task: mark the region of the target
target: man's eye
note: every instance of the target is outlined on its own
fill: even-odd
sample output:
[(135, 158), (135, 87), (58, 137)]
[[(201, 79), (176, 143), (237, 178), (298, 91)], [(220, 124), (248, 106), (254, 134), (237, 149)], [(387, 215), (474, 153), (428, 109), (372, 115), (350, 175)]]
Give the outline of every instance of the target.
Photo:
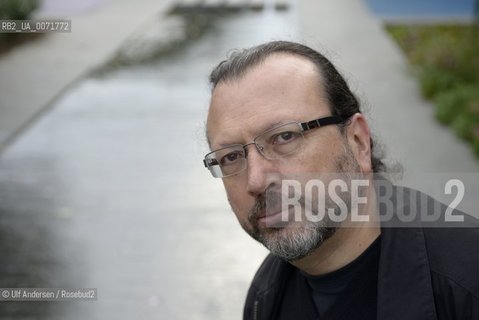
[(238, 151), (234, 152), (232, 152), (227, 154), (221, 158), (220, 163), (222, 166), (225, 165), (230, 165), (235, 163), (240, 160), (243, 156), (243, 153)]
[(284, 132), (280, 133), (275, 136), (274, 135), (273, 143), (276, 144), (284, 144), (292, 141), (296, 139), (298, 135), (296, 132), (288, 131), (289, 132)]

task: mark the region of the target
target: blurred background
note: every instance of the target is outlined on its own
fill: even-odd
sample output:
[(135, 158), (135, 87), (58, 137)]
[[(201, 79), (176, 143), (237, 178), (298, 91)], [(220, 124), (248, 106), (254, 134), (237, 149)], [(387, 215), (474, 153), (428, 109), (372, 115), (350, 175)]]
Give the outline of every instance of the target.
[(422, 173), (462, 175), (467, 183), (465, 209), (477, 208), (479, 137), (479, 38), (478, 1), (470, 0), (271, 0), (87, 0), (0, 0), (0, 20), (47, 19), (71, 19), (71, 33), (0, 33), (0, 287), (75, 288), (98, 288), (98, 301), (46, 302), (0, 302), (0, 319), (240, 319), (248, 285), (267, 251), (248, 237), (239, 226), (225, 199), (221, 181), (213, 179), (200, 161), (208, 150), (203, 133), (210, 93), (207, 78), (210, 70), (232, 50), (278, 39), (297, 41), (310, 45), (333, 60), (362, 101), (377, 140), (385, 146), (387, 163), (403, 165), (405, 177)]

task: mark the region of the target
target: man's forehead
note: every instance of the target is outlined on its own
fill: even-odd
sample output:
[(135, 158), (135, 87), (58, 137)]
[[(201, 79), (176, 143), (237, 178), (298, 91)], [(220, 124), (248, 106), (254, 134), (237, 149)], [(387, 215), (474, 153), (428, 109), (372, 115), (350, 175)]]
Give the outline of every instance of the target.
[(220, 82), (214, 90), (212, 95), (207, 123), (207, 137), (209, 141), (216, 140), (219, 131), (221, 135), (226, 135), (225, 128), (234, 128), (239, 125), (247, 127), (251, 124), (258, 130), (265, 130), (272, 126), (285, 120), (292, 120), (301, 119), (301, 113), (307, 112), (304, 108), (306, 104), (315, 106), (312, 112), (318, 114), (322, 111), (318, 105), (320, 101), (325, 102), (321, 93), (320, 75), (314, 64), (305, 58), (289, 54), (274, 54), (250, 69), (238, 78)]
[[(294, 54), (281, 52), (283, 53), (273, 53), (257, 63), (244, 69), (244, 72), (238, 73), (236, 77), (231, 77), (227, 83), (240, 83), (245, 78), (249, 78), (253, 77), (259, 80), (270, 77), (276, 77), (281, 78), (285, 76), (314, 77), (319, 81), (319, 73), (314, 63), (305, 57)], [(218, 86), (221, 86), (221, 81)]]
[(260, 85), (265, 85), (277, 81), (286, 84), (285, 80), (303, 80), (313, 82), (317, 87), (321, 88), (321, 73), (313, 62), (304, 57), (288, 53), (273, 53), (258, 63), (245, 69), (245, 71), (234, 77), (228, 77), (224, 80), (219, 82), (213, 92), (213, 97), (223, 94), (230, 94), (235, 91), (247, 88), (256, 88)]

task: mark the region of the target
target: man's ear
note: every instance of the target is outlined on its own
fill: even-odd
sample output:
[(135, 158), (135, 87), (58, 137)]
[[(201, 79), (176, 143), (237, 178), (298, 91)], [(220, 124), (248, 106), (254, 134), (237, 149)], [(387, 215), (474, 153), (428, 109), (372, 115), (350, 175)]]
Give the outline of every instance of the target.
[(366, 119), (364, 115), (360, 113), (357, 113), (348, 119), (349, 124), (346, 128), (348, 142), (355, 157), (363, 173), (367, 173), (372, 171), (371, 155), (370, 132)]

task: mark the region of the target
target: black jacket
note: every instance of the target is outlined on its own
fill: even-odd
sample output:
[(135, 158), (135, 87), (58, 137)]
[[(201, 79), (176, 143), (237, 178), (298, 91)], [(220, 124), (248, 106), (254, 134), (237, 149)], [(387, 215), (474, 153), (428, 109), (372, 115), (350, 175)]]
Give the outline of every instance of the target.
[[(381, 251), (379, 261), (377, 288), (377, 303), (376, 307), (378, 320), (427, 320), (444, 319), (479, 320), (479, 228), (427, 228), (416, 220), (412, 227), (394, 228), (381, 225)], [(258, 270), (249, 289), (244, 310), (244, 319), (267, 319), (316, 320), (317, 313), (306, 281), (297, 268), (270, 254)], [(356, 312), (356, 308), (350, 307), (338, 319), (365, 319)], [(473, 218), (468, 223), (478, 223)], [(415, 209), (407, 208), (406, 213)], [(433, 202), (433, 198), (428, 198), (428, 202)], [(404, 188), (406, 195), (409, 189)], [(443, 204), (440, 209), (445, 210)]]

